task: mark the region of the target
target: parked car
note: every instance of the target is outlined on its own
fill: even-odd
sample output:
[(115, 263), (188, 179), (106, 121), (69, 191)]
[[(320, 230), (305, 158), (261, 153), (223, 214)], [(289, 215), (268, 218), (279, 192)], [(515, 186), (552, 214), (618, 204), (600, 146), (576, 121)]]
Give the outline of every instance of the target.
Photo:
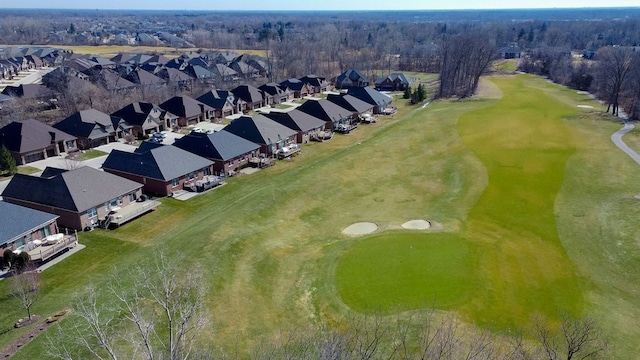
[(152, 137), (155, 138), (159, 138), (163, 139), (167, 137), (166, 136), (164, 133), (160, 132), (156, 132), (152, 134)]

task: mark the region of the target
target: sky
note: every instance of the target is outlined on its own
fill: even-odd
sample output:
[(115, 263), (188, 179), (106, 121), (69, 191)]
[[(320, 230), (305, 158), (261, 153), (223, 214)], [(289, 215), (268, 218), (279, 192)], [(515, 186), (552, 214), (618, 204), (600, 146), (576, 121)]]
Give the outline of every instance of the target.
[(484, 0), (340, 0), (250, 0), (239, 1), (219, 0), (133, 0), (85, 0), (81, 1), (75, 0), (0, 0), (0, 8), (32, 8), (55, 9), (123, 9), (166, 10), (331, 10), (433, 10), (456, 9), (500, 9), (523, 8), (573, 8), (596, 7), (640, 7), (639, 0), (497, 0), (490, 1)]

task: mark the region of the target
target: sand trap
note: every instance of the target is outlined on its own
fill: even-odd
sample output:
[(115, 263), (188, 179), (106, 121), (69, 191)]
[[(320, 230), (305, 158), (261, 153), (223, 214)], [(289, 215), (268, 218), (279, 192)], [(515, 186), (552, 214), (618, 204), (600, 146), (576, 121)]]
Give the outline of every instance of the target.
[(587, 91), (577, 91), (577, 94), (584, 95), (589, 95), (591, 94)]
[(578, 108), (581, 108), (592, 109), (595, 107), (588, 105), (577, 105)]
[(358, 222), (360, 223), (355, 223), (342, 230), (344, 234), (353, 236), (364, 235), (372, 233), (377, 230), (378, 227), (377, 224), (370, 222)]
[(420, 230), (425, 230), (430, 228), (432, 224), (428, 221), (424, 220), (411, 220), (401, 225), (403, 229)]

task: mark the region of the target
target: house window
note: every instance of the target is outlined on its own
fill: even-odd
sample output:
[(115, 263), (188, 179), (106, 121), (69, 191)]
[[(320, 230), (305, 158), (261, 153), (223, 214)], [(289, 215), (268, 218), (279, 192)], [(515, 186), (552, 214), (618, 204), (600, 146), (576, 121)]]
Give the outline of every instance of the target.
[(75, 148), (75, 142), (73, 141), (67, 141), (66, 143), (66, 147), (69, 149), (71, 149)]
[(119, 196), (121, 197), (118, 197), (118, 204), (119, 206), (123, 205), (123, 196)]
[(172, 180), (172, 187), (178, 187), (179, 185), (179, 180), (180, 179), (176, 178)]
[(202, 169), (204, 175), (206, 176), (211, 175), (211, 172), (209, 167), (206, 167)]
[(45, 238), (50, 235), (50, 230), (49, 226), (46, 226), (41, 229), (40, 228), (40, 232), (41, 238)]
[[(92, 208), (87, 211), (87, 214), (90, 219), (91, 218), (97, 217), (97, 210), (96, 208)], [(108, 203), (104, 205), (107, 205), (108, 207)]]
[(109, 202), (105, 202), (104, 206), (105, 210), (105, 211), (109, 211)]
[(135, 193), (131, 192), (133, 193), (130, 193), (128, 194), (129, 202), (134, 202), (136, 200)]
[(189, 172), (188, 179), (190, 180), (195, 178), (196, 176), (196, 172), (191, 172), (190, 174)]
[(116, 198), (114, 199), (112, 199), (110, 203), (111, 207), (111, 208), (119, 206), (118, 205), (118, 199)]

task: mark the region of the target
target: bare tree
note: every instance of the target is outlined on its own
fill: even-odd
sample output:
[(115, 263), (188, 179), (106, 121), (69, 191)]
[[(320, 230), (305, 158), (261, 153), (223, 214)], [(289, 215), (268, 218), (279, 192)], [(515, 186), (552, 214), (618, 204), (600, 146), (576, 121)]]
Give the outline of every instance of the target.
[[(77, 302), (73, 312), (76, 318), (71, 329), (64, 334), (74, 341), (78, 351), (87, 351), (98, 359), (141, 358), (150, 360), (157, 359), (186, 359), (191, 355), (196, 337), (205, 324), (207, 318), (203, 313), (203, 299), (205, 291), (198, 271), (190, 271), (186, 274), (180, 269), (178, 260), (170, 260), (165, 254), (159, 254), (151, 265), (134, 268), (132, 278), (134, 286), (125, 286), (124, 281), (115, 274), (102, 295), (106, 300), (98, 301), (100, 294), (93, 288)], [(51, 341), (52, 355), (61, 359), (73, 358), (71, 349), (55, 345), (67, 341)]]
[(534, 319), (534, 334), (542, 347), (543, 357), (550, 360), (554, 360), (565, 359), (569, 360), (576, 359), (597, 359), (602, 356), (607, 348), (608, 343), (602, 331), (597, 325), (594, 319), (590, 318), (577, 319), (566, 314), (562, 319), (561, 323), (557, 329), (550, 328), (548, 324), (539, 318)]
[(41, 287), (40, 275), (33, 266), (28, 265), (22, 272), (17, 275), (13, 276), (9, 279), (9, 292), (19, 303), (26, 311), (28, 315), (28, 319), (32, 318), (31, 308), (38, 299), (40, 294), (40, 285)]
[(489, 43), (488, 39), (480, 35), (469, 33), (466, 33), (445, 38), (442, 45), (440, 79), (440, 86), (438, 92), (437, 97), (449, 97), (456, 96), (462, 98), (468, 97), (473, 95), (477, 89), (481, 75), (487, 70), (491, 61), (494, 57), (494, 47)]
[(611, 111), (612, 114), (617, 116), (619, 110), (620, 96), (631, 69), (632, 61), (632, 52), (630, 48), (616, 47), (603, 47), (596, 54), (597, 64), (595, 71), (596, 79), (596, 92), (599, 98), (607, 102), (607, 112)]

